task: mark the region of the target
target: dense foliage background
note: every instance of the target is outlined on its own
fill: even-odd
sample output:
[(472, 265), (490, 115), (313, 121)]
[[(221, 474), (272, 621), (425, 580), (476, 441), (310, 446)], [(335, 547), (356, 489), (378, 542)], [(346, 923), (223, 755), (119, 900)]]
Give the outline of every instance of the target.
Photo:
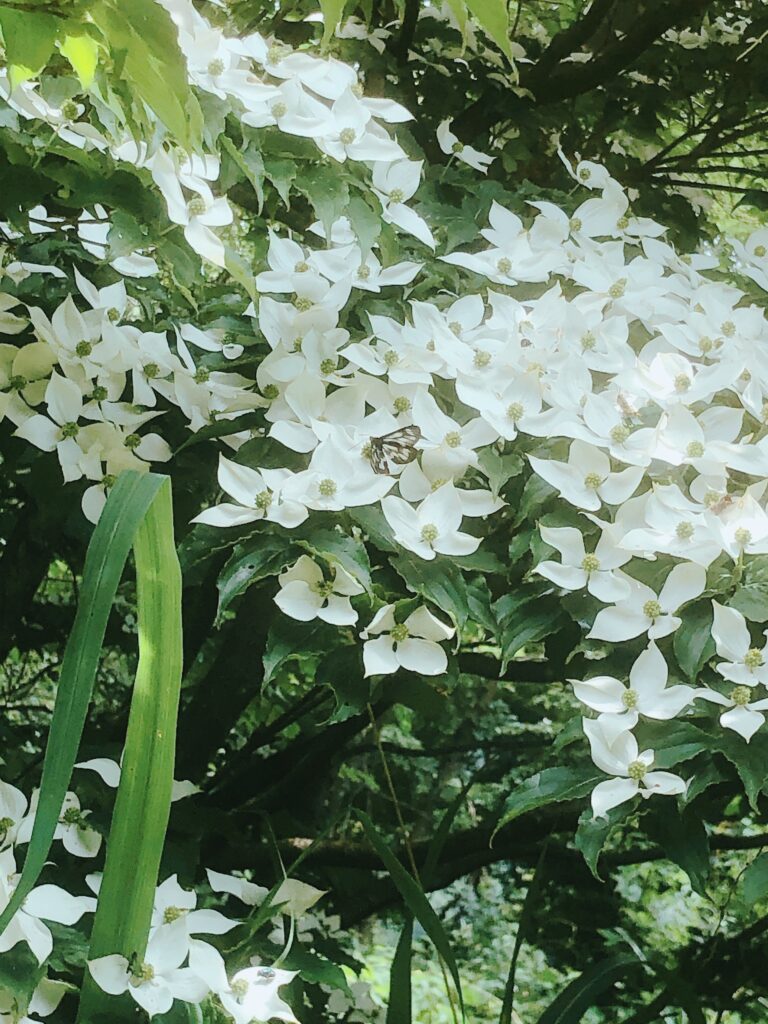
[[(570, 523), (559, 499), (529, 472), (525, 440), (508, 446), (484, 467), (507, 506), (487, 522), (478, 554), (423, 563), (394, 545), (385, 520), (371, 508), (317, 513), (289, 536), (264, 522), (222, 530), (189, 522), (217, 499), (217, 422), (192, 435), (169, 408), (164, 424), (184, 585), (185, 664), (176, 777), (197, 783), (201, 792), (175, 805), (161, 877), (176, 872), (185, 885), (201, 880), (204, 868), (245, 875), (269, 888), (287, 871), (328, 894), (297, 922), (298, 935), (282, 965), (303, 972), (291, 993), (301, 1022), (370, 1021), (386, 1013), (392, 955), (413, 920), (359, 813), (432, 896), (457, 958), (471, 1021), (538, 1020), (569, 980), (586, 971), (588, 1021), (740, 1024), (764, 1019), (768, 996), (764, 965), (768, 886), (765, 822), (768, 739), (696, 747), (689, 733), (665, 734), (670, 764), (695, 760), (697, 784), (681, 810), (664, 800), (620, 807), (596, 825), (585, 801), (594, 780), (571, 686), (599, 655), (612, 675), (624, 674), (638, 651), (583, 642), (584, 595), (565, 596), (531, 571), (545, 550), (536, 525)], [(325, 35), (325, 50), (358, 67), (368, 94), (402, 102), (416, 117), (397, 132), (411, 159), (424, 159), (425, 178), (413, 207), (430, 224), (441, 253), (471, 246), (495, 202), (528, 217), (528, 200), (552, 200), (570, 212), (583, 200), (556, 150), (600, 162), (633, 191), (633, 214), (658, 218), (680, 249), (725, 253), (725, 234), (745, 237), (762, 223), (768, 107), (768, 9), (758, 0), (592, 0), (591, 4), (517, 1), (494, 42), (457, 0), (438, 8), (407, 0), (322, 7), (342, 27)], [(73, 150), (45, 125), (31, 125), (0, 108), (0, 215), (5, 235), (4, 260), (77, 268), (101, 288), (118, 279), (104, 259), (84, 251), (68, 226), (81, 210), (108, 210), (110, 259), (152, 245), (160, 272), (130, 283), (147, 331), (191, 321), (246, 349), (234, 362), (213, 350), (197, 363), (212, 373), (253, 368), (268, 348), (263, 336), (242, 326), (242, 289), (265, 264), (270, 228), (317, 241), (309, 226), (351, 210), (366, 225), (366, 198), (353, 178), (296, 138), (240, 128), (207, 92), (204, 124), (227, 136), (219, 185), (239, 214), (232, 236), (243, 263), (218, 270), (192, 254), (142, 173), (95, 149)], [(86, 481), (63, 485), (56, 459), (17, 438), (8, 418), (0, 426), (0, 677), (2, 778), (27, 790), (38, 780), (63, 645), (71, 628), (90, 527), (80, 508)], [(424, 596), (460, 628), (447, 672), (432, 681), (407, 672), (367, 679), (353, 633), (283, 617), (274, 602), (279, 571), (306, 552), (356, 569), (382, 601)], [(127, 577), (113, 612), (80, 758), (120, 756), (135, 666), (135, 592)], [(100, 51), (97, 80), (127, 108), (140, 95), (177, 133), (196, 132), (194, 116), (164, 107), (161, 42), (149, 33), (144, 56), (122, 40)], [(319, 46), (324, 29), (313, 3), (200, 3), (206, 18), (231, 34), (253, 31), (295, 47)], [(437, 956), (417, 923), (412, 966), (403, 951), (391, 971), (401, 993), (412, 972), (414, 1021), (439, 1024), (456, 1019)], [(9, 53), (16, 18), (25, 14), (86, 24), (90, 5), (117, 17), (119, 3), (2, 5), (0, 21)], [(3, 289), (50, 314), (73, 289), (67, 278), (9, 273)], [(497, 157), (484, 178), (442, 155), (435, 130), (449, 116), (459, 139)], [(695, 682), (714, 650), (695, 616), (674, 640), (682, 677)], [(450, 304), (464, 278), (457, 267), (432, 262), (406, 297)], [(758, 555), (746, 565), (744, 612), (754, 624), (768, 620), (768, 556)], [(291, 454), (264, 439), (262, 412), (252, 411), (241, 461), (284, 467)], [(75, 785), (98, 831), (109, 826), (109, 795), (96, 776), (81, 771)], [(375, 237), (387, 261), (425, 258), (422, 243), (386, 229)], [(50, 102), (69, 103), (82, 91), (70, 67), (57, 55), (48, 84)], [(274, 959), (286, 940), (279, 920), (274, 932), (235, 933), (250, 952)], [(63, 928), (59, 969), (65, 972), (86, 932)], [(388, 297), (366, 299), (366, 310), (401, 317), (407, 301)], [(343, 314), (352, 330), (363, 322), (354, 298)], [(0, 968), (11, 984), (19, 964), (5, 953)], [(493, 12), (478, 4), (481, 23), (493, 24)], [(373, 986), (348, 992), (356, 976)], [(407, 1020), (390, 1007), (388, 1024)]]

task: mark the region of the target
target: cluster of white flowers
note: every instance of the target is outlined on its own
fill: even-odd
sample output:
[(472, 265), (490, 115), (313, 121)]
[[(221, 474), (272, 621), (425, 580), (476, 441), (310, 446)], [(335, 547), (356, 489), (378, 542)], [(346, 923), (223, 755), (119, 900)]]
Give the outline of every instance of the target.
[[(564, 590), (586, 589), (603, 604), (588, 637), (615, 643), (648, 634), (647, 658), (662, 658), (654, 643), (680, 628), (680, 608), (705, 593), (707, 568), (721, 556), (741, 567), (745, 556), (768, 553), (768, 366), (762, 352), (768, 333), (763, 309), (747, 302), (740, 289), (706, 274), (719, 264), (712, 254), (678, 255), (654, 220), (633, 216), (626, 191), (597, 163), (565, 163), (574, 180), (594, 192), (570, 215), (551, 202), (533, 202), (530, 221), (494, 203), (477, 247), (438, 258), (488, 281), (484, 290), (411, 302), (406, 321), (371, 311), (366, 334), (355, 337), (339, 322), (354, 290), (356, 300), (413, 283), (424, 264), (406, 261), (383, 267), (376, 244), (364, 246), (347, 217), (312, 226), (318, 248), (271, 232), (267, 268), (255, 277), (258, 298), (242, 311), (271, 348), (251, 378), (197, 367), (188, 344), (231, 358), (243, 353), (219, 331), (180, 323), (173, 333), (143, 331), (132, 324), (131, 301), (122, 282), (100, 291), (76, 273), (83, 311), (70, 295), (51, 316), (0, 295), (0, 330), (16, 335), (31, 325), (37, 341), (0, 349), (0, 411), (32, 445), (58, 453), (65, 480), (88, 479), (84, 512), (96, 520), (116, 473), (170, 458), (168, 440), (142, 427), (157, 418), (158, 396), (181, 410), (191, 430), (261, 408), (270, 438), (306, 460), (302, 469), (251, 467), (221, 456), (218, 483), (231, 500), (201, 512), (195, 521), (224, 528), (264, 520), (292, 530), (312, 513), (379, 505), (397, 543), (422, 559), (471, 555), (481, 543), (466, 521), (490, 516), (505, 505), (489, 483), (482, 452), (525, 437), (531, 469), (602, 533), (592, 552), (576, 527), (541, 530), (562, 561), (544, 559), (536, 570)], [(329, 161), (357, 163), (380, 207), (380, 217), (432, 250), (437, 246), (428, 223), (406, 203), (416, 194), (421, 172), (386, 127), (412, 116), (395, 102), (365, 97), (356, 69), (253, 36), (232, 40), (210, 26), (186, 0), (162, 0), (176, 24), (194, 87), (227, 102), (242, 124), (308, 138)], [(83, 119), (84, 105), (70, 101), (56, 111), (30, 82), (11, 90), (3, 77), (0, 92), (16, 115), (50, 124), (67, 144), (100, 149), (148, 171), (192, 249), (217, 266), (227, 266), (226, 231), (234, 216), (227, 200), (213, 192), (221, 167), (216, 153), (189, 155), (160, 137), (151, 146), (99, 131)], [(453, 633), (423, 606), (401, 623), (390, 605), (381, 608), (363, 633), (366, 674), (383, 674), (405, 668), (436, 675), (446, 669), (445, 642)], [(594, 798), (600, 812), (632, 792), (679, 792), (683, 781), (648, 770), (653, 754), (637, 751), (631, 714), (585, 723), (596, 764), (625, 781)], [(307, 557), (282, 574), (277, 602), (293, 618), (353, 625), (360, 581), (338, 567), (329, 574)], [(759, 662), (743, 621), (738, 646), (718, 625), (729, 609), (716, 610), (714, 633), (720, 655), (753, 668), (728, 695), (711, 690), (694, 694), (728, 707), (721, 722), (749, 739), (762, 722), (765, 702), (751, 698)], [(761, 287), (768, 284), (764, 230), (736, 248), (737, 266)], [(665, 719), (687, 707), (657, 688), (629, 690), (640, 714)], [(443, 150), (484, 173), (492, 158), (463, 146), (444, 121), (437, 135)], [(632, 560), (668, 559), (671, 570), (658, 593), (631, 575)], [(87, 244), (104, 244), (107, 217), (76, 226)], [(232, 454), (253, 435), (249, 427), (226, 436)], [(126, 265), (122, 273), (147, 272), (142, 263)], [(19, 276), (42, 268), (21, 266), (7, 272)]]
[[(175, 999), (196, 1003), (212, 997), (236, 1024), (273, 1020), (296, 1022), (294, 1012), (278, 993), (297, 973), (266, 965), (254, 957), (248, 966), (229, 973), (221, 953), (200, 935), (225, 935), (241, 922), (211, 907), (198, 908), (198, 894), (182, 887), (174, 874), (157, 887), (147, 950), (141, 963), (116, 954), (88, 961), (88, 969), (100, 988), (112, 995), (128, 994), (151, 1016), (169, 1011)], [(46, 964), (55, 945), (47, 920), (72, 927), (87, 913), (94, 913), (102, 875), (93, 872), (83, 879), (88, 895), (73, 895), (62, 887), (45, 883), (33, 889), (0, 938), (0, 955), (25, 942), (41, 966)], [(29, 842), (36, 811), (37, 793), (30, 800), (15, 786), (0, 780), (0, 911), (7, 905), (18, 882), (15, 849)], [(55, 835), (67, 852), (82, 859), (97, 856), (102, 838), (88, 823), (89, 812), (82, 809), (75, 793), (67, 793)], [(17, 1006), (12, 996), (0, 993), (0, 1024), (31, 1024), (54, 1011), (71, 986), (64, 981), (44, 976), (26, 1008)], [(285, 879), (273, 892), (269, 907), (274, 914), (288, 915), (297, 923), (296, 938), (309, 910), (325, 893), (297, 879)], [(231, 896), (247, 907), (262, 907), (269, 890), (243, 878), (207, 870), (208, 888), (224, 900)], [(77, 764), (78, 768), (96, 772), (110, 788), (119, 785), (120, 765), (104, 757)], [(198, 790), (190, 782), (175, 782), (173, 800), (183, 799)], [(327, 993), (338, 1001), (342, 994), (329, 988)], [(273, 940), (282, 944), (282, 931), (278, 929)], [(319, 928), (326, 922), (312, 918)]]

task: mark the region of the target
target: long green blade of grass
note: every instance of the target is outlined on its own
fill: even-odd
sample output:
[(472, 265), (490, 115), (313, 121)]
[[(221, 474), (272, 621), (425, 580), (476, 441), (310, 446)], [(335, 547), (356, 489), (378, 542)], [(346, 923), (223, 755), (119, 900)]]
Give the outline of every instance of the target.
[[(139, 661), (133, 693), (120, 780), (108, 842), (105, 868), (91, 937), (89, 960), (113, 953), (143, 960), (171, 804), (176, 732), (182, 669), (181, 574), (174, 542), (170, 481), (158, 493), (137, 533), (134, 544), (136, 568), (139, 647)], [(119, 1020), (120, 1003), (100, 991), (89, 977), (83, 987), (79, 1019), (87, 1024), (98, 1019)], [(136, 1017), (126, 1009), (130, 1020)]]
[(12, 898), (0, 917), (0, 934), (4, 930), (36, 882), (46, 861), (71, 777), (90, 700), (108, 618), (125, 562), (138, 528), (166, 479), (159, 475), (127, 472), (121, 475), (112, 489), (87, 551), (76, 618), (65, 651), (61, 667), (56, 699), (45, 756), (36, 817), (20, 880)]

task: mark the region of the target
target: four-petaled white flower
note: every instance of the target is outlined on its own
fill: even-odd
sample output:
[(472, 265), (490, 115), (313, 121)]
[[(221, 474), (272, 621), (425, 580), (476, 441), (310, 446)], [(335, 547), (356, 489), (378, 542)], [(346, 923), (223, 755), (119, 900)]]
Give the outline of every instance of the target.
[(681, 606), (701, 595), (706, 587), (706, 572), (701, 566), (693, 563), (684, 563), (676, 566), (672, 569), (658, 595), (649, 587), (621, 572), (616, 574), (628, 584), (629, 592), (614, 605), (598, 612), (588, 638), (617, 642), (630, 639), (647, 632), (649, 639), (660, 639), (677, 630), (682, 620), (675, 614)]
[(326, 579), (324, 572), (314, 560), (303, 554), (294, 564), (279, 576), (280, 589), (274, 599), (279, 608), (287, 615), (300, 621), (310, 621), (316, 618), (338, 625), (354, 624), (359, 616), (350, 603), (350, 597), (363, 593), (365, 588), (339, 564), (330, 568), (330, 578)]
[(764, 631), (765, 642), (762, 647), (754, 646), (744, 617), (737, 609), (724, 606), (713, 600), (713, 613), (712, 635), (715, 641), (718, 655), (725, 660), (716, 665), (716, 670), (726, 679), (736, 684), (751, 687), (761, 684), (768, 685), (768, 631)]
[(631, 732), (612, 722), (584, 719), (583, 728), (590, 744), (592, 758), (597, 767), (615, 778), (598, 783), (591, 795), (591, 804), (594, 817), (605, 817), (608, 811), (638, 795), (648, 798), (655, 794), (668, 795), (678, 795), (686, 792), (687, 784), (682, 778), (670, 772), (651, 770), (654, 760), (654, 752), (650, 750), (639, 751), (637, 740)]
[(380, 609), (360, 636), (366, 641), (363, 648), (365, 676), (391, 674), (402, 668), (425, 675), (438, 675), (444, 673), (447, 667), (447, 657), (439, 642), (453, 638), (455, 630), (434, 617), (425, 606), (419, 607), (402, 622), (396, 621), (394, 604), (388, 604)]
[(591, 511), (599, 510), (603, 501), (610, 505), (621, 505), (635, 492), (643, 476), (643, 467), (631, 466), (621, 471), (612, 471), (609, 457), (601, 450), (583, 441), (573, 440), (566, 463), (529, 456), (529, 460), (536, 474), (556, 488), (565, 499), (576, 507)]
[(392, 495), (382, 499), (382, 509), (398, 543), (427, 560), (434, 559), (436, 554), (455, 555), (465, 555), (473, 553), (479, 545), (479, 539), (459, 530), (464, 513), (459, 494), (451, 483), (446, 483), (432, 492), (415, 508), (401, 498)]
[(541, 538), (561, 553), (561, 563), (547, 560), (538, 563), (534, 570), (563, 589), (570, 590), (586, 589), (601, 601), (608, 602), (618, 600), (628, 594), (629, 587), (625, 580), (619, 578), (612, 571), (627, 562), (632, 555), (617, 548), (607, 530), (603, 533), (593, 553), (586, 553), (583, 536), (578, 529), (571, 527), (552, 527), (540, 526)]
[(692, 686), (676, 685), (667, 688), (668, 669), (666, 661), (652, 640), (647, 649), (639, 655), (630, 670), (628, 686), (611, 676), (596, 676), (586, 680), (569, 680), (573, 686), (576, 697), (590, 708), (600, 713), (601, 721), (607, 716), (616, 717), (624, 728), (631, 729), (637, 724), (640, 715), (657, 720), (666, 720), (674, 718), (691, 702), (697, 692)]
[(451, 130), (452, 118), (443, 120), (436, 131), (438, 143), (443, 153), (455, 157), (481, 173), (486, 174), (489, 167), (495, 158), (479, 151), (468, 145), (463, 144)]
[(194, 518), (193, 522), (220, 527), (238, 526), (263, 519), (278, 523), (288, 528), (299, 526), (308, 516), (306, 505), (292, 498), (284, 497), (283, 488), (292, 475), (286, 470), (255, 470), (220, 456), (218, 475), (219, 486), (234, 500), (234, 504), (225, 502), (207, 509)]

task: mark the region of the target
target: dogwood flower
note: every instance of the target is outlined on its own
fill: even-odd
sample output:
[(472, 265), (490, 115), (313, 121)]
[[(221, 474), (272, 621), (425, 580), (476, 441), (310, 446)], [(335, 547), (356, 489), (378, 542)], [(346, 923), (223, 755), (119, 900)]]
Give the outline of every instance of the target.
[(639, 795), (646, 799), (655, 794), (666, 795), (678, 795), (686, 792), (687, 782), (671, 772), (650, 770), (654, 760), (654, 752), (650, 750), (639, 751), (636, 738), (630, 731), (598, 720), (582, 719), (582, 725), (590, 744), (592, 758), (597, 767), (615, 778), (598, 783), (591, 795), (591, 804), (594, 817), (605, 817), (609, 810)]
[(768, 698), (753, 700), (752, 686), (739, 684), (732, 688), (728, 696), (710, 688), (701, 688), (696, 691), (697, 697), (730, 709), (720, 715), (719, 721), (723, 727), (736, 732), (748, 743), (752, 737), (765, 723), (765, 716), (762, 712), (768, 710)]
[(440, 148), (444, 153), (455, 157), (460, 161), (485, 174), (495, 158), (481, 152), (460, 142), (458, 138), (451, 130), (452, 118), (442, 121), (437, 130), (437, 138)]
[(628, 583), (614, 574), (613, 570), (626, 563), (631, 556), (626, 552), (622, 552), (614, 543), (608, 531), (603, 533), (593, 554), (586, 554), (582, 532), (572, 527), (552, 527), (540, 526), (541, 538), (561, 553), (561, 563), (548, 560), (541, 561), (533, 570), (566, 590), (586, 589), (600, 600), (606, 602), (618, 600), (629, 592)]
[(430, 613), (424, 605), (412, 612), (402, 623), (396, 621), (394, 604), (388, 604), (380, 609), (360, 636), (366, 641), (363, 648), (365, 676), (391, 674), (401, 668), (427, 675), (439, 675), (445, 672), (447, 665), (447, 656), (440, 646), (440, 642), (451, 638), (456, 630), (447, 626)]
[(415, 508), (401, 498), (390, 495), (381, 501), (382, 510), (398, 541), (402, 546), (428, 560), (434, 559), (436, 554), (465, 555), (473, 553), (479, 547), (480, 539), (459, 531), (463, 515), (462, 504), (457, 491), (450, 482), (439, 487), (430, 494)]
[(16, 840), (18, 828), (26, 813), (28, 804), (26, 797), (20, 790), (10, 784), (0, 780), (0, 849), (8, 845), (13, 845)]
[(569, 680), (578, 699), (592, 709), (599, 712), (602, 720), (606, 715), (616, 716), (622, 727), (632, 729), (641, 716), (657, 720), (667, 720), (675, 717), (692, 701), (697, 691), (692, 687), (685, 685), (667, 686), (668, 670), (666, 662), (653, 640), (648, 647), (638, 657), (630, 670), (628, 686), (611, 676), (596, 676), (586, 680)]
[[(65, 797), (54, 833), (54, 839), (60, 839), (65, 849), (76, 857), (89, 858), (97, 855), (102, 844), (102, 836), (89, 825), (87, 819), (89, 812), (82, 810), (79, 799), (75, 793), (69, 791)], [(30, 842), (38, 803), (39, 792), (35, 791), (32, 796), (28, 813), (19, 826), (16, 838), (17, 845)]]
[(716, 670), (726, 679), (736, 684), (753, 687), (759, 684), (768, 685), (768, 631), (763, 632), (766, 640), (762, 648), (754, 647), (744, 616), (736, 609), (724, 606), (713, 600), (713, 620), (711, 632), (715, 642), (718, 655), (725, 660), (716, 665)]
[(301, 524), (307, 517), (307, 507), (295, 498), (283, 496), (283, 491), (292, 474), (287, 470), (257, 470), (235, 463), (222, 455), (219, 460), (218, 481), (221, 488), (234, 499), (234, 503), (223, 503), (212, 507), (197, 515), (192, 521), (218, 527), (238, 526), (264, 519), (292, 528)]
[(135, 1002), (152, 1018), (171, 1009), (174, 999), (195, 1003), (201, 1002), (208, 992), (208, 985), (190, 968), (181, 966), (188, 954), (188, 932), (183, 919), (158, 927), (149, 939), (144, 960), (140, 963), (132, 963), (123, 955), (113, 954), (89, 961), (88, 968), (94, 980), (101, 989), (111, 995), (129, 993)]
[(587, 637), (614, 642), (631, 639), (646, 632), (651, 640), (662, 638), (677, 630), (682, 620), (675, 614), (681, 606), (701, 595), (705, 588), (706, 578), (705, 570), (699, 565), (692, 563), (683, 563), (672, 568), (658, 596), (651, 588), (619, 571), (618, 576), (628, 584), (629, 592), (612, 607), (601, 609)]
[(233, 976), (228, 990), (217, 993), (227, 1012), (234, 1018), (236, 1024), (249, 1024), (253, 1021), (267, 1021), (276, 1019), (291, 1024), (298, 1024), (297, 1019), (290, 1007), (278, 994), (279, 988), (290, 983), (297, 973), (267, 966), (256, 966), (239, 971)]
[(609, 457), (599, 449), (582, 441), (575, 440), (571, 443), (567, 463), (530, 456), (529, 460), (534, 471), (543, 479), (557, 489), (566, 500), (577, 507), (592, 511), (600, 510), (602, 502), (612, 505), (620, 505), (632, 495), (639, 485), (643, 475), (643, 467), (631, 466), (621, 471), (612, 471)]
[(363, 593), (364, 589), (340, 564), (331, 568), (331, 576), (328, 580), (319, 565), (307, 555), (302, 555), (293, 565), (278, 576), (280, 590), (274, 599), (279, 608), (287, 615), (300, 621), (310, 621), (316, 618), (339, 625), (354, 624), (359, 617), (350, 604), (350, 597)]
[[(72, 926), (85, 914), (96, 910), (96, 900), (92, 897), (72, 895), (57, 885), (44, 884), (33, 889), (25, 899), (23, 905), (16, 913), (0, 936), (0, 953), (5, 953), (21, 941), (26, 942), (39, 964), (43, 963), (51, 953), (53, 943), (52, 934), (42, 919)], [(0, 912), (8, 905), (19, 880), (16, 870), (14, 855), (11, 849), (0, 850)]]
[(164, 926), (178, 921), (182, 923), (189, 937), (198, 934), (224, 934), (237, 926), (238, 922), (230, 920), (218, 911), (211, 909), (196, 909), (197, 895), (194, 891), (183, 889), (178, 881), (178, 877), (174, 873), (156, 888), (151, 923), (152, 929), (158, 929)]

